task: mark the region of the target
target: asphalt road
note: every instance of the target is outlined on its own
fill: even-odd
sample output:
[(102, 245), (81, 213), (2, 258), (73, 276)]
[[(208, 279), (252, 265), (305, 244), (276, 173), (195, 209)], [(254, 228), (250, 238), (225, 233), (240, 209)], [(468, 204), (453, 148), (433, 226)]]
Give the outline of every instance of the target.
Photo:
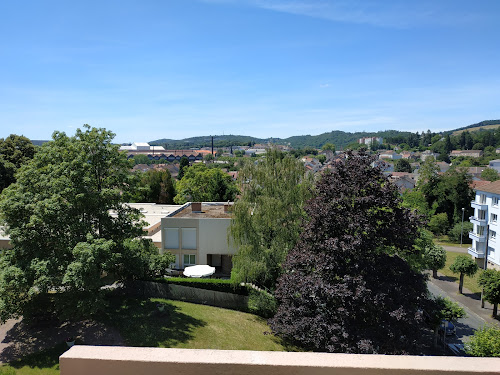
[[(474, 331), (484, 326), (487, 322), (482, 318), (478, 315), (462, 304), (461, 304), (454, 299), (452, 295), (450, 295), (434, 284), (430, 282), (427, 282), (428, 288), (431, 293), (436, 296), (447, 297), (451, 299), (460, 304), (460, 305), (465, 311), (467, 315), (463, 318), (459, 318), (455, 324), (456, 328), (456, 335), (446, 337), (446, 344), (450, 343), (453, 344), (463, 344), (467, 342), (468, 338), (474, 334)], [(462, 352), (463, 356), (466, 353)]]

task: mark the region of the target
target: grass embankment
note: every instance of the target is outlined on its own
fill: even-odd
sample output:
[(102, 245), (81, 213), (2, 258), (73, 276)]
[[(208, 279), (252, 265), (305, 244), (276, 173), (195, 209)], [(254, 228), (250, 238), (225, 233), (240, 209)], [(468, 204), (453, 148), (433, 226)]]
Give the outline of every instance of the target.
[[(128, 346), (165, 347), (175, 348), (208, 349), (223, 349), (269, 351), (281, 351), (285, 350), (279, 339), (266, 333), (271, 332), (264, 319), (252, 314), (209, 306), (162, 299), (130, 299), (116, 298), (111, 301), (111, 308), (105, 323), (118, 329)], [(157, 303), (164, 306), (164, 311), (160, 312), (157, 307)]]
[[(209, 306), (162, 299), (140, 299), (117, 297), (112, 297), (106, 315), (101, 319), (105, 324), (117, 328), (128, 346), (183, 348), (198, 349), (231, 349), (235, 350), (280, 351), (286, 350), (280, 340), (274, 336), (266, 333), (271, 332), (264, 319), (252, 314)], [(0, 367), (0, 375), (11, 375), (15, 374), (26, 375), (59, 375), (59, 356), (67, 350), (66, 344), (62, 343), (53, 348), (27, 356), (20, 361)], [(159, 312), (158, 304), (164, 305), (164, 310)], [(77, 344), (86, 344), (81, 342), (77, 339)]]
[[(446, 266), (438, 271), (448, 277), (453, 279), (457, 284), (457, 294), (458, 292), (459, 274), (455, 274), (451, 271), (449, 267), (455, 260), (459, 255), (465, 255), (462, 253), (448, 251), (447, 254)], [(479, 275), (484, 271), (480, 268), (477, 273), (473, 277), (465, 276), (464, 279), (464, 287), (480, 297), (481, 289), (478, 283)]]

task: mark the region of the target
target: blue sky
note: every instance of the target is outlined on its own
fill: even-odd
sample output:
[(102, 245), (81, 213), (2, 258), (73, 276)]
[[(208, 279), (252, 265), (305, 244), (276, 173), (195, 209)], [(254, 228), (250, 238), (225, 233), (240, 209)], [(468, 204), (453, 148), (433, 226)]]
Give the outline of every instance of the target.
[(450, 129), (484, 120), (500, 118), (500, 34), (497, 23), (500, 12), (500, 0), (468, 0), (250, 0), (32, 1), (0, 1), (0, 138), (15, 132), (33, 139), (49, 139), (55, 129), (73, 135), (75, 129), (86, 123), (115, 131), (117, 142), (149, 141), (161, 138), (178, 139), (198, 135), (239, 134), (260, 137), (284, 137), (333, 131), (374, 131), (392, 129), (413, 131)]

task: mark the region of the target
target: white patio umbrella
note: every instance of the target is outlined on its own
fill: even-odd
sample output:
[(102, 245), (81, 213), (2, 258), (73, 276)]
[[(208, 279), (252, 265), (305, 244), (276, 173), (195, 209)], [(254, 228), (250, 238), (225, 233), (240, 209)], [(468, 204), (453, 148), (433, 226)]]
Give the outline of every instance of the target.
[(196, 265), (194, 266), (185, 267), (185, 268), (183, 272), (184, 276), (190, 277), (197, 278), (205, 277), (213, 275), (215, 272), (215, 267), (212, 267), (208, 265)]

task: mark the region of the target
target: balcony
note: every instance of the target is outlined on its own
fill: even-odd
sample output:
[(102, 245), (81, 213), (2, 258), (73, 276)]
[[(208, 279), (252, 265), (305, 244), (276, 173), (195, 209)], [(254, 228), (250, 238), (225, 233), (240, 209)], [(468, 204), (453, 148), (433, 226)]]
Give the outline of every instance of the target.
[(482, 210), (486, 210), (488, 206), (486, 203), (487, 202), (482, 203), (478, 202), (474, 200), (474, 201), (471, 202), (471, 207), (477, 209)]
[(279, 374), (296, 375), (302, 374), (317, 375), (343, 374), (348, 375), (374, 375), (379, 374), (408, 375), (429, 374), (442, 375), (457, 374), (464, 375), (497, 373), (500, 368), (500, 358), (448, 357), (438, 357), (338, 354), (299, 352), (265, 352), (232, 350), (145, 348), (93, 346), (74, 346), (60, 357), (60, 375), (81, 375), (85, 374), (100, 375), (135, 375), (139, 374), (158, 375), (162, 374), (191, 375), (217, 374), (222, 375), (275, 375)]
[(473, 240), (473, 241), (480, 242), (485, 242), (486, 240), (486, 235), (484, 234), (480, 234), (472, 232), (469, 232), (469, 238)]
[(481, 259), (485, 257), (485, 252), (483, 248), (483, 250), (479, 250), (475, 248), (471, 247), (469, 247), (468, 250), (468, 254), (469, 254), (476, 258), (481, 258)]
[(470, 222), (474, 224), (482, 226), (486, 226), (486, 218), (481, 218), (472, 216), (470, 217), (469, 218)]

